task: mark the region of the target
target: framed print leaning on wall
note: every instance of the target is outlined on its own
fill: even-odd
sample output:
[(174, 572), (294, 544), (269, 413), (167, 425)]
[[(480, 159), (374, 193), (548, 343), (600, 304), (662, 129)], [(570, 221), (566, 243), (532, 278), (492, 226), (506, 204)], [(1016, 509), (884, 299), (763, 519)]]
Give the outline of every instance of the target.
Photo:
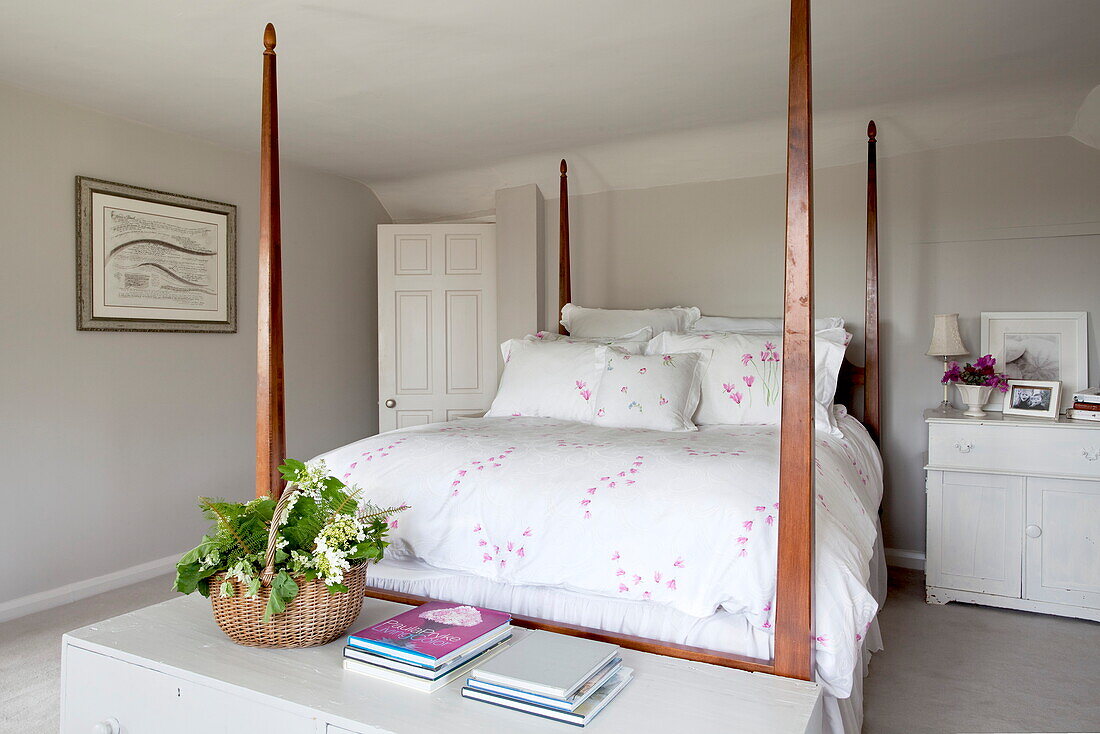
[[(981, 317), (981, 354), (992, 354), (997, 361), (997, 369), (1004, 372), (1010, 380), (1045, 381), (1061, 381), (1063, 389), (1058, 410), (1068, 407), (1074, 392), (1088, 386), (1088, 357), (1087, 312), (982, 312)], [(985, 410), (1001, 410), (1002, 402), (999, 395)]]
[(76, 177), (77, 281), (77, 328), (81, 331), (236, 332), (236, 206), (80, 176)]

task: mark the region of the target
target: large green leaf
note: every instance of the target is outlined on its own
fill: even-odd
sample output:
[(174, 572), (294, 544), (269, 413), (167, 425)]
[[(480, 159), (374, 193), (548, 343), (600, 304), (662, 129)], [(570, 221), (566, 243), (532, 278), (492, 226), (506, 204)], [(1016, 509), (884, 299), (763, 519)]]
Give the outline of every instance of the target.
[(285, 611), (287, 604), (295, 598), (299, 590), (298, 586), (285, 570), (281, 570), (272, 580), (268, 603), (263, 618), (264, 623), (269, 622), (273, 615), (280, 614)]

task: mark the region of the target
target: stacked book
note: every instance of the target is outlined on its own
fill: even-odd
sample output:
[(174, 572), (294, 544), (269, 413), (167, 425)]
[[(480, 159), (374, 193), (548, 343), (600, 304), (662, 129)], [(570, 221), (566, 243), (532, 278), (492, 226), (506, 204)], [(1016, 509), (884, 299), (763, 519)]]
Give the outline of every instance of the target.
[(344, 668), (349, 671), (385, 680), (429, 693), (470, 674), (473, 668), (502, 650), (511, 636), (510, 615), (497, 611), (445, 602), (430, 602), (378, 623), (349, 636), (344, 652)]
[(493, 658), (476, 666), (462, 689), (463, 697), (583, 727), (593, 719), (631, 681), (633, 669), (622, 666), (619, 646), (541, 631), (534, 631)]
[(1100, 422), (1100, 388), (1090, 388), (1080, 391), (1074, 394), (1072, 408), (1067, 412), (1067, 416), (1072, 419), (1081, 420), (1087, 420)]

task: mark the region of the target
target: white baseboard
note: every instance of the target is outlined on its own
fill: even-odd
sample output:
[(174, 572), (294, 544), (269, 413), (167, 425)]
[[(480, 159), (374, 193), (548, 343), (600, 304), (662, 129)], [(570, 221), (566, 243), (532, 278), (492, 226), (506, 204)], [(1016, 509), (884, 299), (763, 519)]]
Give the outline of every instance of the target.
[(171, 571), (183, 552), (100, 576), (76, 582), (52, 589), (0, 603), (0, 622), (6, 621), (76, 601), (162, 575)]
[(887, 566), (891, 566), (924, 571), (925, 567), (925, 561), (926, 557), (924, 552), (902, 549), (886, 548), (885, 551)]

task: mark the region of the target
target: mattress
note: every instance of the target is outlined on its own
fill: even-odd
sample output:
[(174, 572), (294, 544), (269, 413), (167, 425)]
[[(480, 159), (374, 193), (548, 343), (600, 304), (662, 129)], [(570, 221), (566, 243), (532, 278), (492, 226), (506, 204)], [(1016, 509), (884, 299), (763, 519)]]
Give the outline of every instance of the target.
[[(770, 657), (778, 518), (778, 426), (704, 426), (698, 432), (676, 433), (610, 428), (536, 418), (487, 418), (421, 426), (374, 436), (322, 455), (329, 471), (358, 486), (374, 504), (409, 504), (412, 509), (393, 520), (387, 560), (372, 570), (372, 583), (423, 595), (473, 602), (526, 614), (759, 657)], [(863, 427), (838, 407), (837, 421), (844, 437), (817, 435), (815, 603), (818, 677), (832, 697), (849, 698), (879, 603), (871, 587), (882, 479), (880, 457)]]

